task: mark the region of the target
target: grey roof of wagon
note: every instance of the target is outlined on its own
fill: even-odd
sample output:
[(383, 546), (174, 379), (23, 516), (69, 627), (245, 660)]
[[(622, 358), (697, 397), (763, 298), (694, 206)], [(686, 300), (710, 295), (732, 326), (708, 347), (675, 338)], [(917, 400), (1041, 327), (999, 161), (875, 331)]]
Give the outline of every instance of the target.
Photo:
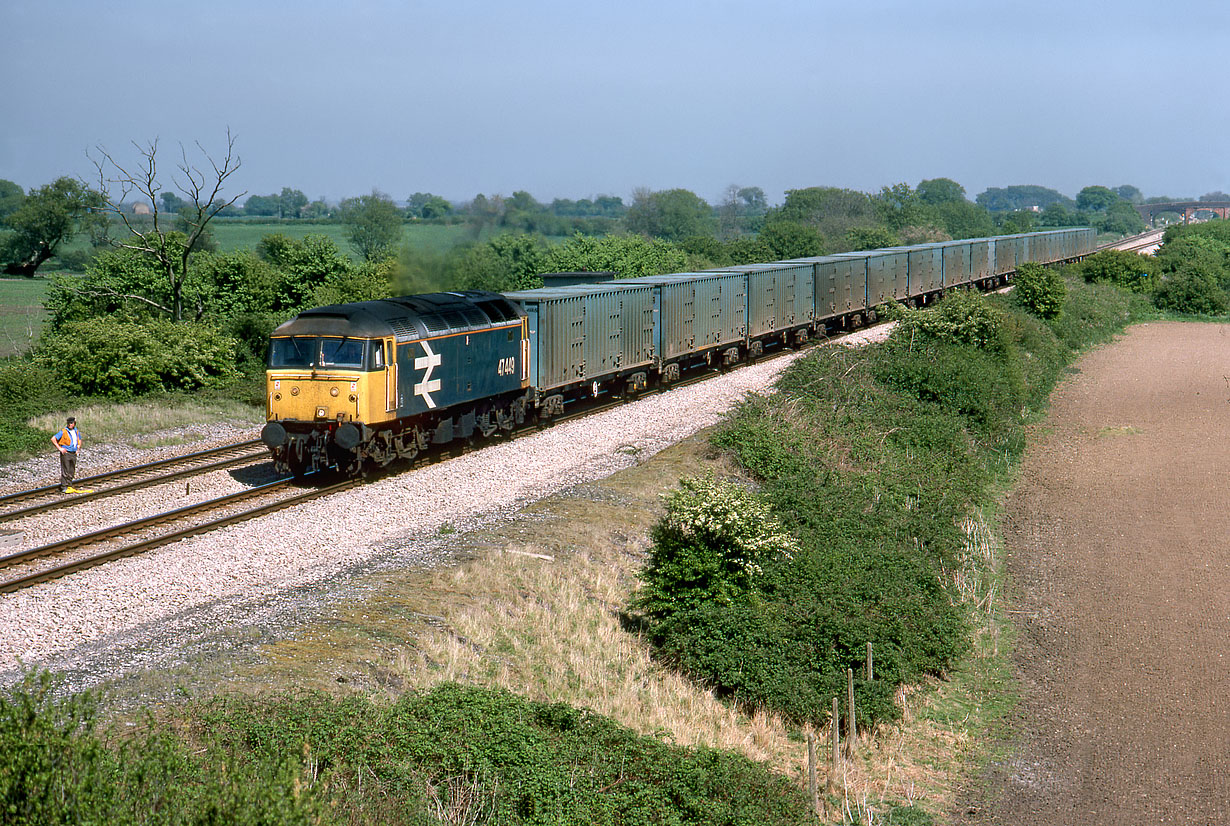
[(463, 291), (407, 296), (324, 306), (304, 311), (274, 330), (273, 336), (307, 335), (376, 338), (393, 335), (400, 341), (415, 340), (433, 336), (484, 329), (521, 318), (522, 310), (499, 294), (479, 291)]

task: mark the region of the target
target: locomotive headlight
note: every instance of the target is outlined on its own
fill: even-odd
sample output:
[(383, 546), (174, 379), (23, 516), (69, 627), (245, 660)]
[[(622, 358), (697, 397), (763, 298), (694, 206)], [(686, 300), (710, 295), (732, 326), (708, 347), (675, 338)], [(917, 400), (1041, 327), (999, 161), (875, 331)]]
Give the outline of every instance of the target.
[(348, 400), (352, 403), (357, 402), (357, 395), (353, 394), (349, 394)]
[(299, 389), (296, 385), (291, 388), (291, 395), (296, 397), (299, 393)]
[(274, 401), (279, 401), (282, 399), (282, 395), (279, 393), (275, 393), (273, 397)]
[(339, 391), (337, 387), (332, 387), (330, 390), (330, 395), (334, 397), (336, 397), (339, 395)]

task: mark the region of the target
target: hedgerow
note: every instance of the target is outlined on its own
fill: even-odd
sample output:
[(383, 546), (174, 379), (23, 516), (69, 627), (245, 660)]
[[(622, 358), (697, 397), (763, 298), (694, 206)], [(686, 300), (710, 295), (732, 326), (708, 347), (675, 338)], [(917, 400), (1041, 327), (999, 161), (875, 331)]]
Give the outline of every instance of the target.
[[(950, 669), (968, 651), (968, 610), (952, 586), (965, 540), (960, 524), (973, 508), (986, 502), (1024, 448), (1023, 425), (1040, 406), (1077, 346), (1103, 339), (1137, 315), (1146, 301), (1112, 288), (1073, 283), (1064, 312), (1047, 321), (1021, 311), (1012, 300), (956, 292), (929, 311), (898, 311), (899, 325), (886, 343), (858, 349), (825, 348), (795, 362), (779, 380), (776, 395), (747, 400), (714, 437), (760, 485), (758, 497), (772, 506), (755, 520), (777, 535), (784, 528), (798, 544), (791, 552), (769, 554), (752, 586), (739, 591), (740, 597), (668, 602), (656, 594), (665, 573), (687, 593), (713, 578), (712, 552), (691, 574), (681, 567), (667, 519), (655, 530), (640, 603), (658, 656), (747, 708), (767, 708), (797, 721), (824, 721), (833, 696), (844, 695), (847, 668), (861, 676), (868, 641), (875, 647), (876, 680), (856, 679), (857, 716), (865, 725), (896, 717), (895, 688)], [(669, 514), (693, 493), (686, 485), (670, 497)], [(730, 555), (735, 544), (717, 542)]]
[(17, 825), (70, 823), (115, 824), (212, 823), (288, 824), (329, 823), (433, 824), (442, 822), (504, 824), (798, 824), (810, 819), (803, 795), (790, 781), (741, 756), (705, 748), (683, 748), (635, 733), (589, 711), (521, 699), (507, 692), (445, 684), (424, 695), (407, 695), (392, 703), (376, 703), (363, 698), (335, 699), (316, 693), (251, 697), (225, 696), (187, 706), (174, 718), (151, 723), (144, 733), (122, 739), (98, 725), (94, 700), (87, 694), (56, 696), (51, 679), (42, 673), (0, 697), (0, 820)]

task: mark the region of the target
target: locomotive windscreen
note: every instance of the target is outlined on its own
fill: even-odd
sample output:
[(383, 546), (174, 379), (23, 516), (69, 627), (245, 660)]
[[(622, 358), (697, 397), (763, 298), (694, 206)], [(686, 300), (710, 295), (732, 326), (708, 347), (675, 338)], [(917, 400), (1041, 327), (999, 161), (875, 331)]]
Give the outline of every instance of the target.
[(271, 339), (268, 362), (270, 369), (329, 367), (362, 370), (371, 361), (371, 341), (359, 339), (306, 336), (290, 336)]

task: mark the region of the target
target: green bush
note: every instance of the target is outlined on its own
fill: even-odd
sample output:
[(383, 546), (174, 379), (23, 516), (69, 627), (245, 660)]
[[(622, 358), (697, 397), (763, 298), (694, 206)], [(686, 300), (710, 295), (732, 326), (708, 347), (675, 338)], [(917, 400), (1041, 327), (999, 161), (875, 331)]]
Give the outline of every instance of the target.
[(1014, 296), (1027, 311), (1040, 318), (1051, 319), (1058, 317), (1062, 311), (1067, 292), (1066, 286), (1060, 273), (1056, 270), (1037, 263), (1029, 262), (1020, 265), (1014, 279)]
[(894, 303), (881, 309), (882, 315), (898, 320), (898, 328), (893, 335), (915, 341), (920, 337), (942, 342), (967, 344), (982, 348), (1001, 347), (1004, 322), (1003, 312), (991, 304), (975, 289), (958, 289), (950, 292), (933, 307), (925, 310), (908, 308)]
[(651, 531), (652, 551), (642, 575), (645, 586), (639, 595), (639, 608), (654, 619), (665, 619), (678, 612), (708, 605), (729, 606), (745, 603), (756, 591), (765, 566), (780, 558), (789, 558), (798, 549), (793, 537), (780, 528), (770, 512), (768, 504), (741, 485), (708, 477), (681, 480), (679, 488), (665, 497), (666, 514)]
[(35, 352), (36, 362), (57, 374), (66, 389), (84, 394), (121, 399), (158, 390), (181, 389), (188, 390), (219, 385), (236, 377), (236, 341), (207, 326), (155, 320), (141, 323), (104, 318), (65, 323), (55, 336), (42, 341)]
[(0, 820), (19, 826), (50, 824), (242, 824), (373, 823), (420, 826), (448, 822), (507, 824), (767, 824), (771, 826), (805, 823), (811, 817), (803, 795), (792, 782), (737, 754), (704, 748), (684, 748), (639, 735), (589, 711), (521, 699), (505, 691), (442, 685), (426, 695), (407, 695), (388, 705), (361, 698), (336, 700), (321, 694), (217, 698), (187, 706), (166, 722), (150, 720), (141, 733), (121, 738), (99, 728), (91, 695), (60, 696), (46, 673), (28, 676), (23, 684), (0, 694)]
[(1158, 282), (1159, 264), (1155, 257), (1119, 250), (1104, 250), (1086, 258), (1073, 266), (1073, 270), (1088, 282), (1095, 283), (1110, 283), (1133, 292), (1150, 293), (1156, 288)]
[(29, 426), (26, 422), (29, 418), (58, 407), (65, 407), (67, 400), (57, 376), (50, 370), (38, 364), (27, 356), (15, 356), (0, 361), (0, 456), (6, 459), (18, 457), (49, 448), (48, 433)]
[(29, 673), (19, 685), (0, 694), (0, 821), (15, 826), (45, 826), (49, 824), (121, 824), (234, 823), (285, 826), (319, 823), (324, 812), (308, 794), (302, 794), (298, 766), (283, 756), (254, 763), (241, 762), (226, 752), (192, 753), (172, 735), (150, 726), (140, 737), (121, 740), (99, 730), (96, 701), (89, 693), (61, 696), (55, 680), (47, 672)]
[(1214, 316), (1225, 314), (1230, 307), (1230, 299), (1219, 282), (1217, 275), (1206, 268), (1193, 265), (1184, 267), (1164, 278), (1154, 295), (1154, 302), (1161, 309), (1184, 314)]

